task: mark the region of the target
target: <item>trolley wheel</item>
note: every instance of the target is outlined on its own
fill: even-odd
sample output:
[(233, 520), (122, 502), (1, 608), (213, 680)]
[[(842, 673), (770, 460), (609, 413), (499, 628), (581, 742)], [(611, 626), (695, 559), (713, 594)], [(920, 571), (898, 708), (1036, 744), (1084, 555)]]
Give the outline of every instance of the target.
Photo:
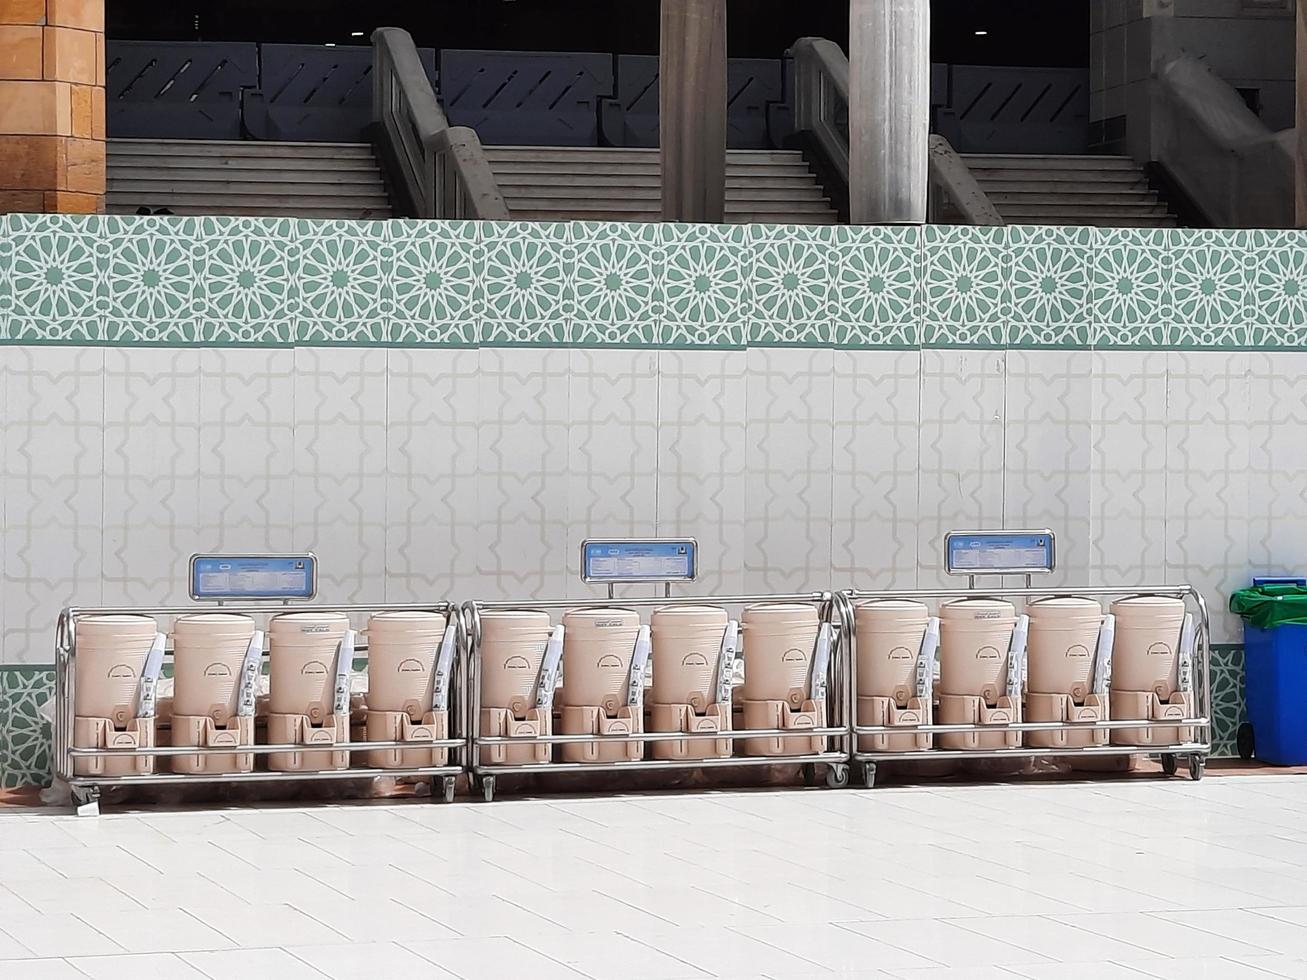
[(834, 763), (827, 768), (825, 779), (826, 787), (833, 789), (839, 789), (848, 787), (850, 779), (848, 766), (846, 764)]
[(443, 783), (443, 798), (445, 803), (451, 803), (455, 800), (457, 785), (457, 778), (454, 776), (445, 776)]
[(805, 785), (811, 787), (818, 785), (817, 766), (813, 763), (804, 763), (802, 766), (802, 776)]
[(1205, 771), (1205, 758), (1201, 755), (1196, 753), (1189, 756), (1188, 763), (1189, 776), (1192, 781), (1199, 781), (1203, 778)]
[(872, 761), (864, 764), (862, 768), (861, 779), (864, 786), (869, 789), (874, 788), (877, 776), (877, 766)]
[(482, 790), (484, 801), (488, 803), (493, 802), (495, 793), (495, 778), (492, 774), (482, 777)]
[(74, 786), (69, 789), (77, 816), (99, 816), (99, 809), (100, 791), (98, 787), (92, 786)]
[(1253, 727), (1249, 722), (1239, 725), (1236, 736), (1237, 751), (1242, 760), (1252, 760), (1255, 755), (1255, 736)]
[(1178, 769), (1178, 760), (1175, 754), (1163, 754), (1160, 759), (1163, 772), (1168, 776), (1174, 776)]

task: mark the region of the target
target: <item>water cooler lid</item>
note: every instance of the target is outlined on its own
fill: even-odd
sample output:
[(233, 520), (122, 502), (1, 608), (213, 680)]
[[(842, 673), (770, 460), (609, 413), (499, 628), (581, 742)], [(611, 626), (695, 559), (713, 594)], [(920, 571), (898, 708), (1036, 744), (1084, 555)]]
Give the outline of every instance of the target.
[(100, 639), (119, 637), (130, 639), (148, 637), (152, 639), (157, 632), (157, 622), (153, 617), (136, 614), (105, 614), (84, 617), (77, 620), (76, 629), (79, 636)]
[(1026, 612), (1031, 620), (1032, 626), (1038, 624), (1052, 627), (1059, 625), (1069, 627), (1081, 625), (1096, 625), (1100, 623), (1103, 614), (1101, 605), (1095, 600), (1083, 597), (1047, 597), (1027, 603)]
[(1005, 600), (977, 598), (969, 598), (946, 603), (940, 607), (939, 614), (942, 621), (962, 623), (989, 620), (1015, 620), (1016, 613), (1013, 605)]
[(562, 621), (565, 628), (591, 629), (612, 628), (638, 628), (640, 621), (639, 613), (635, 610), (612, 607), (570, 610), (565, 613)]
[(855, 606), (855, 624), (860, 628), (874, 630), (878, 628), (898, 628), (905, 625), (926, 625), (930, 615), (929, 608), (924, 604), (916, 601), (887, 599), (888, 600), (867, 600)]
[(297, 636), (307, 632), (318, 632), (311, 627), (327, 627), (329, 631), (343, 631), (349, 628), (349, 617), (343, 613), (329, 612), (305, 612), (284, 613), (273, 618), (269, 625), (270, 636)]
[(1111, 612), (1119, 619), (1130, 619), (1149, 618), (1157, 616), (1170, 616), (1182, 619), (1186, 605), (1182, 599), (1160, 596), (1143, 595), (1119, 599), (1111, 604)]
[(685, 605), (659, 608), (651, 615), (651, 625), (656, 629), (663, 628), (724, 627), (729, 619), (727, 611), (722, 607), (705, 605)]
[(174, 624), (174, 635), (190, 639), (244, 637), (248, 639), (255, 630), (255, 621), (248, 616), (231, 613), (200, 613), (183, 615), (177, 618)]
[(442, 637), (448, 622), (446, 615), (429, 611), (392, 611), (373, 614), (369, 619), (366, 632), (369, 636), (408, 637), (417, 637), (428, 633)]

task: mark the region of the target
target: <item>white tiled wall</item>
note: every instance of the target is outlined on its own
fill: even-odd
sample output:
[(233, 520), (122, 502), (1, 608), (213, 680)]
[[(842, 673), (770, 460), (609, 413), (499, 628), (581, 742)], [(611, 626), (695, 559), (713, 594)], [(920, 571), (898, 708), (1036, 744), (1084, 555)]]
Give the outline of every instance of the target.
[[(704, 549), (704, 592), (934, 585), (942, 532), (965, 525), (1050, 526), (1060, 534), (1060, 582), (1120, 584), (1187, 580), (1205, 589), (1214, 612), (1254, 573), (1302, 572), (1307, 558), (1307, 355), (1215, 352), (908, 350), (336, 349), (196, 350), (0, 347), (1, 451), (4, 463), (0, 606), (4, 663), (48, 663), (55, 613), (64, 604), (173, 602), (184, 596), (185, 560), (192, 551), (313, 549), (321, 555), (325, 599), (366, 601), (585, 594), (576, 577), (578, 543), (587, 533), (693, 535)], [(1237, 641), (1237, 622), (1218, 614), (1215, 640)]]

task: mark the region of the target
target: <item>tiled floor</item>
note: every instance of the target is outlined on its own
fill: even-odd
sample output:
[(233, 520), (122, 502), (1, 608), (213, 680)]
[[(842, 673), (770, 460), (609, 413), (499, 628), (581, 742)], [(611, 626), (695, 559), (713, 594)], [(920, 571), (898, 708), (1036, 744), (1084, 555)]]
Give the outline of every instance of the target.
[(8, 980), (197, 980), (424, 977), (637, 980), (681, 978), (956, 978), (960, 980), (1219, 980), (1307, 977), (1307, 777), (1253, 776), (1191, 783), (1183, 780), (726, 793), (459, 804), (414, 803), (286, 809), (112, 813), (95, 820), (34, 811), (0, 812), (0, 975)]

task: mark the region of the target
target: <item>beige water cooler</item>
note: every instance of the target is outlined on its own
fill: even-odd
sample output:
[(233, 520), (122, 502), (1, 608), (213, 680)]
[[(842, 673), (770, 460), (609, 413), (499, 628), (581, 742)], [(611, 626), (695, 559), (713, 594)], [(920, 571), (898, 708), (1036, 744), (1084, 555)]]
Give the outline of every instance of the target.
[(353, 656), (352, 632), (348, 617), (339, 613), (296, 612), (276, 616), (269, 625), (269, 655), (270, 669), (268, 735), (269, 743), (311, 746), (313, 750), (269, 754), (268, 769), (275, 771), (317, 771), (348, 768), (349, 752), (329, 750), (332, 745), (349, 742), (349, 672)]
[[(1007, 725), (1021, 721), (1020, 664), (1013, 664), (1016, 674), (1009, 677), (1010, 653), (1017, 619), (1014, 607), (1006, 601), (991, 599), (963, 599), (940, 607), (940, 637), (939, 724)], [(941, 748), (957, 750), (980, 750), (1021, 746), (1021, 733), (993, 732), (941, 733), (939, 740)]]
[[(73, 745), (80, 748), (146, 748), (155, 746), (155, 720), (153, 716), (153, 685), (161, 665), (164, 638), (158, 631), (155, 619), (144, 615), (114, 615), (81, 617), (76, 625), (76, 648)], [(112, 776), (154, 773), (154, 759), (146, 757), (77, 758), (74, 767), (75, 775)]]
[(368, 676), (366, 734), (368, 742), (413, 742), (413, 749), (376, 749), (368, 753), (371, 766), (382, 768), (420, 768), (444, 766), (449, 756), (446, 748), (424, 748), (421, 744), (447, 739), (449, 728), (448, 700), (452, 673), (453, 634), (446, 616), (436, 612), (398, 611), (373, 614), (368, 622)]
[[(254, 706), (263, 653), (263, 635), (248, 616), (223, 613), (183, 615), (174, 623), (174, 684), (172, 730), (172, 745), (235, 749), (254, 744)], [(248, 772), (253, 769), (254, 754), (234, 753), (171, 757), (173, 771), (186, 774)]]
[[(933, 713), (930, 681), (933, 677), (934, 651), (926, 640), (931, 618), (927, 607), (919, 602), (896, 600), (864, 602), (855, 608), (855, 635), (857, 666), (857, 716), (859, 725), (882, 727), (930, 725)], [(931, 733), (906, 732), (901, 734), (875, 734), (859, 736), (859, 750), (865, 752), (898, 752), (930, 749), (932, 745)]]
[[(797, 732), (826, 727), (826, 714), (824, 666), (818, 668), (822, 676), (814, 677), (813, 665), (821, 626), (817, 609), (813, 605), (793, 603), (769, 603), (746, 607), (741, 620), (741, 641), (744, 653), (745, 673), (742, 695), (745, 728), (752, 730), (793, 730)], [(753, 738), (743, 740), (743, 753), (758, 756), (798, 755), (825, 752), (827, 739), (822, 736)], [(811, 697), (814, 684), (821, 697)]]
[[(1060, 597), (1037, 600), (1026, 607), (1028, 617), (1026, 719), (1031, 722), (1096, 722), (1109, 720), (1109, 704), (1105, 692), (1098, 690), (1095, 681), (1100, 635), (1104, 627), (1102, 609), (1098, 602), (1088, 598)], [(1107, 730), (1071, 731), (1029, 731), (1028, 736), (1030, 746), (1052, 748), (1081, 747), (1108, 744)]]
[[(732, 711), (731, 686), (739, 624), (732, 624), (725, 609), (709, 606), (674, 606), (656, 610), (651, 617), (653, 676), (650, 720), (652, 731), (699, 733), (730, 732)], [(697, 739), (652, 743), (652, 757), (663, 760), (721, 758), (732, 756), (730, 739)]]
[[(1152, 721), (1181, 720), (1189, 717), (1194, 707), (1190, 684), (1181, 684), (1181, 646), (1186, 625), (1184, 600), (1154, 596), (1135, 596), (1114, 602), (1110, 608), (1116, 620), (1110, 698), (1112, 717), (1118, 721), (1133, 719)], [(1149, 729), (1113, 729), (1112, 744), (1150, 746), (1189, 741), (1192, 737), (1192, 728), (1165, 727)]]
[[(562, 643), (551, 638), (554, 628), (548, 613), (534, 610), (483, 611), (480, 615), (479, 671), (480, 697), (479, 732), (484, 737), (529, 738), (552, 735), (552, 703), (557, 664), (542, 678), (548, 647)], [(486, 745), (481, 752), (481, 763), (487, 765), (513, 765), (551, 762), (551, 748), (548, 744)], [(560, 648), (553, 653), (555, 658), (561, 656)]]
[[(564, 615), (563, 674), (561, 697), (561, 732), (570, 735), (629, 735), (643, 732), (643, 662), (633, 674), (641, 628), (638, 612), (614, 608), (571, 610)], [(563, 760), (569, 762), (599, 762), (632, 761), (644, 758), (642, 742), (596, 743), (563, 745)]]

